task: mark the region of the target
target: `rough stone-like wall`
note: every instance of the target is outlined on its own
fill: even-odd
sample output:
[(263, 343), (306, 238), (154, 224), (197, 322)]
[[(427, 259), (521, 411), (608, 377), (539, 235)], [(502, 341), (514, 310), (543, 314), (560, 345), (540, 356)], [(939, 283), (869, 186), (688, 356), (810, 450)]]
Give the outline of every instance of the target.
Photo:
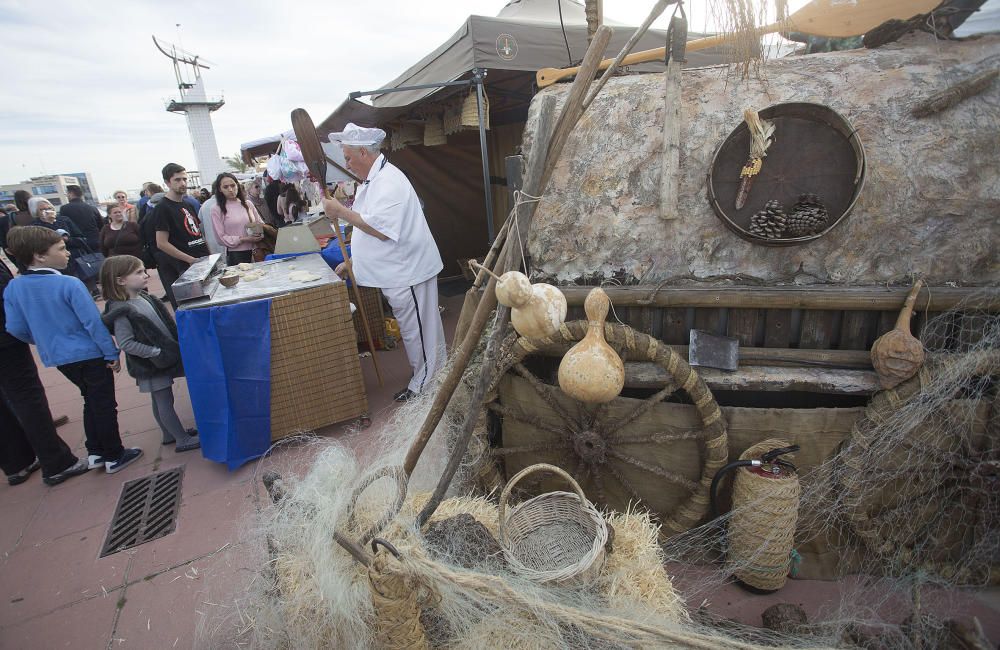
[[(766, 81), (727, 79), (725, 69), (684, 70), (683, 79), (679, 214), (674, 221), (661, 218), (659, 203), (663, 107), (662, 75), (634, 75), (611, 80), (580, 122), (568, 142), (535, 217), (529, 242), (534, 274), (567, 283), (586, 276), (617, 277), (646, 284), (740, 274), (749, 282), (866, 285), (904, 282), (914, 272), (925, 275), (930, 284), (997, 285), (1000, 278), (1000, 80), (983, 93), (937, 115), (918, 120), (908, 116), (913, 104), (969, 75), (1000, 65), (1000, 34), (966, 42), (936, 42), (923, 34), (881, 49), (822, 54), (776, 60), (764, 67)], [(832, 232), (817, 241), (793, 247), (773, 248), (749, 243), (728, 230), (710, 208), (706, 195), (706, 176), (716, 147), (742, 119), (742, 109), (793, 101), (823, 102), (847, 118), (860, 133), (868, 159), (867, 181), (855, 210)], [(525, 149), (530, 151), (537, 115), (538, 100), (534, 101), (525, 133)], [(543, 91), (564, 99), (569, 86), (564, 84)]]

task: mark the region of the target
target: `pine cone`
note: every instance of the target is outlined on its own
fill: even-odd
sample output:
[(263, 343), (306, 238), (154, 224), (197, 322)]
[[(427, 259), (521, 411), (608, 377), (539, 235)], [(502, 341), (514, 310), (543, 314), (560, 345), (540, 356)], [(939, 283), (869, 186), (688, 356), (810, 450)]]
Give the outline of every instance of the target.
[(825, 229), (829, 221), (829, 214), (817, 195), (813, 194), (801, 194), (787, 221), (786, 235), (790, 237), (799, 237), (813, 235)]
[(785, 233), (787, 218), (785, 213), (779, 202), (775, 200), (770, 200), (763, 209), (752, 215), (750, 222), (749, 231), (752, 235), (764, 238), (771, 239), (781, 238)]

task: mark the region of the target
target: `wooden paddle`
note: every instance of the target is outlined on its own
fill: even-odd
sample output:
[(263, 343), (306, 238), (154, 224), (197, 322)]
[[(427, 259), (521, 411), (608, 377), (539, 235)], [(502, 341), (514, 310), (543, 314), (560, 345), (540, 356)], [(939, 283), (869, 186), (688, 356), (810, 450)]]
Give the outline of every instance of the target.
[[(785, 20), (761, 27), (757, 31), (759, 36), (779, 32), (794, 31), (830, 38), (842, 38), (862, 35), (891, 19), (907, 19), (913, 16), (930, 12), (940, 4), (942, 0), (857, 0), (853, 2), (837, 2), (833, 0), (814, 0), (792, 14)], [(542, 68), (536, 74), (537, 87), (543, 88), (563, 79), (576, 75), (580, 67), (563, 68)], [(621, 61), (622, 66), (665, 60), (666, 48), (662, 47), (630, 54)], [(736, 37), (732, 34), (723, 34), (689, 41), (686, 47), (687, 52), (702, 50), (724, 44)], [(604, 59), (600, 65), (602, 70), (610, 66), (614, 59)]]
[[(308, 168), (319, 184), (326, 198), (332, 198), (326, 185), (327, 157), (321, 146), (320, 141), (313, 122), (306, 110), (298, 108), (291, 112), (291, 121), (298, 144)], [(379, 386), (384, 385), (367, 316), (361, 296), (360, 289), (352, 269), (337, 217), (333, 215), (326, 215), (332, 221), (338, 244), (346, 265), (354, 291), (356, 303), (372, 358)]]

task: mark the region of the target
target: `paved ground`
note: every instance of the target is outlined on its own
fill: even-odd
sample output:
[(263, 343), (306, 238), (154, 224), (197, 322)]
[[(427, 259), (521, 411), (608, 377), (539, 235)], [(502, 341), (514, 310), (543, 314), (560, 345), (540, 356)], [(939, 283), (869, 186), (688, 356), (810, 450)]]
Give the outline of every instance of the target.
[[(263, 550), (256, 541), (245, 541), (253, 507), (254, 492), (263, 493), (254, 479), (254, 462), (232, 472), (194, 452), (176, 454), (172, 447), (162, 447), (147, 397), (139, 393), (133, 380), (123, 372), (117, 379), (120, 424), (126, 444), (146, 450), (142, 461), (113, 476), (97, 470), (52, 488), (45, 487), (37, 474), (28, 483), (12, 488), (0, 483), (0, 649), (109, 648), (183, 648), (213, 646), (205, 629), (231, 610), (233, 591), (248, 581)], [(178, 465), (185, 468), (182, 503), (176, 533), (104, 559), (98, 557), (123, 482)], [(724, 587), (707, 599), (711, 612), (759, 626), (761, 611), (775, 602), (801, 603), (811, 614), (840, 599), (844, 584), (793, 580), (779, 594), (753, 597), (733, 586)], [(346, 425), (336, 425), (319, 432), (323, 436), (342, 439), (360, 450), (394, 406), (390, 396), (410, 378), (402, 348), (379, 354), (386, 386), (378, 388), (369, 359), (362, 362), (374, 426), (365, 432), (351, 432)], [(54, 416), (67, 414), (71, 421), (58, 431), (78, 454), (84, 454), (80, 396), (56, 370), (40, 370)], [(1000, 600), (994, 592), (971, 594), (950, 601), (960, 614), (978, 616), (995, 643), (1000, 637)], [(281, 447), (262, 464), (290, 472), (305, 468), (316, 448), (306, 445)], [(449, 343), (463, 298), (442, 296)], [(175, 387), (178, 411), (185, 424), (195, 424), (183, 379)]]
[[(148, 396), (140, 394), (133, 380), (124, 371), (116, 377), (120, 427), (125, 445), (142, 447), (146, 454), (135, 464), (114, 475), (93, 471), (51, 488), (44, 485), (39, 474), (16, 488), (0, 483), (0, 649), (107, 648), (192, 648), (203, 621), (227, 606), (223, 598), (244, 581), (258, 549), (247, 549), (242, 539), (252, 511), (254, 462), (232, 472), (201, 457), (198, 451), (179, 453), (160, 444), (161, 435), (152, 415)], [(184, 466), (182, 502), (176, 532), (131, 550), (98, 559), (123, 483), (155, 471)], [(345, 423), (317, 432), (323, 436), (348, 438), (353, 445), (362, 445), (393, 407), (391, 396), (408, 382), (410, 373), (401, 345), (397, 350), (378, 352), (385, 386), (378, 387), (369, 359), (362, 359), (374, 428), (353, 435)], [(54, 416), (67, 415), (71, 421), (57, 431), (78, 455), (85, 454), (81, 399), (77, 389), (56, 370), (38, 366)], [(264, 464), (293, 468), (305, 466), (314, 450), (306, 445), (281, 447)], [(195, 426), (184, 379), (175, 384), (176, 407), (184, 425)], [(446, 330), (449, 342), (463, 297), (442, 297)], [(163, 292), (155, 278), (150, 289), (156, 296)]]

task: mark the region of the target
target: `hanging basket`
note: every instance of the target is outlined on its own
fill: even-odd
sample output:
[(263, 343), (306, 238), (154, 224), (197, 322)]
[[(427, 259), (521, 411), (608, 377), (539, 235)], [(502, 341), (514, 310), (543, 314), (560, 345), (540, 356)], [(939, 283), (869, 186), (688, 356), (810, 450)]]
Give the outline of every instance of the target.
[[(722, 143), (714, 154), (707, 181), (709, 202), (721, 221), (738, 236), (753, 243), (774, 246), (798, 245), (823, 237), (845, 219), (855, 206), (865, 182), (866, 162), (864, 149), (856, 130), (848, 120), (828, 106), (812, 103), (782, 103), (758, 111), (760, 118), (774, 122), (774, 140), (752, 185), (748, 200), (741, 209), (735, 210), (735, 200), (741, 181), (741, 170), (747, 161), (751, 136), (745, 121), (741, 122)], [(815, 194), (820, 198), (830, 218), (822, 231), (805, 236), (768, 238), (750, 233), (750, 219), (773, 199), (789, 211), (801, 194)]]
[(391, 147), (393, 151), (402, 149), (409, 145), (419, 144), (423, 144), (423, 132), (420, 125), (408, 122), (403, 122), (398, 125), (396, 129), (393, 130)]
[(424, 126), (423, 141), (423, 146), (435, 146), (447, 144), (447, 137), (444, 130), (443, 121), (443, 117), (441, 114), (427, 115)]
[[(477, 104), (477, 93), (474, 85), (469, 93), (463, 101), (461, 111), (461, 124), (462, 128), (479, 129), (479, 116)], [(484, 90), (483, 97), (483, 120), (485, 129), (489, 130), (489, 101)]]
[(462, 101), (454, 101), (445, 108), (442, 118), (443, 124), (443, 128), (445, 135), (451, 135), (462, 130)]
[[(579, 485), (570, 475), (558, 467), (547, 464), (536, 464), (526, 468), (512, 477), (503, 490), (499, 503), (499, 540), (509, 567), (520, 576), (537, 583), (557, 583), (565, 585), (585, 584), (595, 580), (603, 567), (608, 533), (607, 526), (602, 516), (586, 498)], [(542, 471), (554, 472), (572, 486), (574, 493), (557, 491), (545, 493), (515, 506), (507, 517), (507, 503), (514, 486), (527, 475)]]

